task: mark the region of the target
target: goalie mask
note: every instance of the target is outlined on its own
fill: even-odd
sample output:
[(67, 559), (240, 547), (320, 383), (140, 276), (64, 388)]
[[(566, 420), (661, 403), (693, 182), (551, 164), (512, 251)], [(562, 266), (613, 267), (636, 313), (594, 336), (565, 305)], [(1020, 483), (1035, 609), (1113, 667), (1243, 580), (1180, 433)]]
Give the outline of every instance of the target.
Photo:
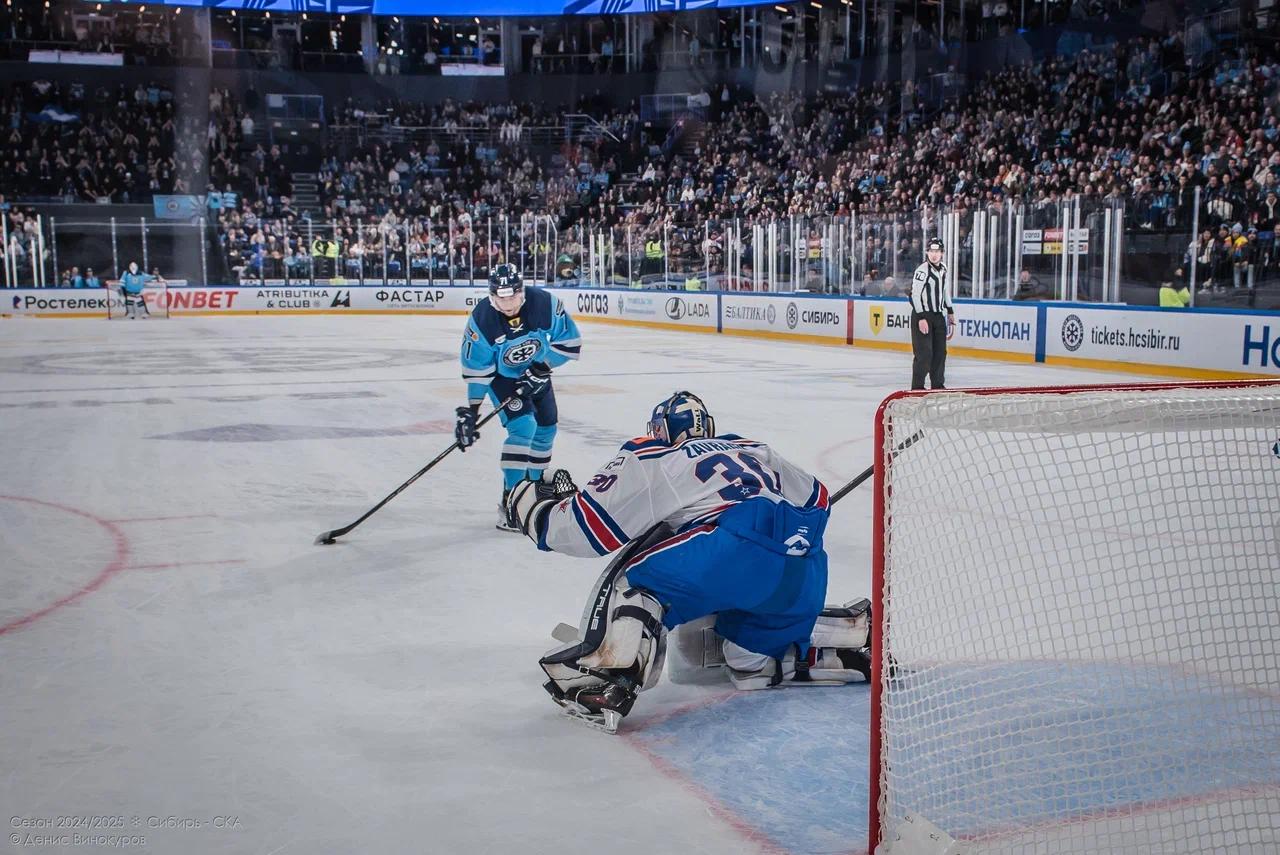
[(674, 445), (689, 439), (715, 437), (715, 421), (700, 398), (686, 390), (676, 393), (655, 407), (648, 424), (648, 433), (668, 445)]

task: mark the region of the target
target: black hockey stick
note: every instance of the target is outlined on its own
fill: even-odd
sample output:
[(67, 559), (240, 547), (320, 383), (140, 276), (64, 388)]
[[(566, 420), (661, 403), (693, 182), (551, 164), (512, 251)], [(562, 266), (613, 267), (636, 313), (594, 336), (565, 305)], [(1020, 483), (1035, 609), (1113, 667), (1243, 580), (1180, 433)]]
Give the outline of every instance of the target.
[[(839, 489), (829, 500), (829, 507), (833, 505), (872, 476), (875, 468), (873, 464), (848, 483)], [(894, 457), (920, 440), (923, 436), (923, 431), (918, 431), (897, 445), (893, 453)]]
[[(344, 527), (321, 533), (315, 540), (315, 544), (320, 545), (334, 544), (336, 538), (346, 535), (379, 510), (460, 446), (456, 441), (376, 505), (352, 523)], [(512, 396), (503, 401), (494, 409), (482, 418), (476, 425), (477, 430), (488, 422), (508, 405), (515, 396)]]

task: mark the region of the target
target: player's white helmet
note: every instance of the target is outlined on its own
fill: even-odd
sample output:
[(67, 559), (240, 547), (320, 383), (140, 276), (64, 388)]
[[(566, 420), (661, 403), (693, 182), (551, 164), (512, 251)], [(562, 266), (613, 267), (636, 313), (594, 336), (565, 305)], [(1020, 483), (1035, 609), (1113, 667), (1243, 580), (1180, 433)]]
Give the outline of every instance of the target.
[(667, 399), (655, 406), (648, 425), (649, 434), (670, 445), (694, 438), (705, 438), (715, 436), (715, 422), (701, 399), (686, 390), (675, 393)]

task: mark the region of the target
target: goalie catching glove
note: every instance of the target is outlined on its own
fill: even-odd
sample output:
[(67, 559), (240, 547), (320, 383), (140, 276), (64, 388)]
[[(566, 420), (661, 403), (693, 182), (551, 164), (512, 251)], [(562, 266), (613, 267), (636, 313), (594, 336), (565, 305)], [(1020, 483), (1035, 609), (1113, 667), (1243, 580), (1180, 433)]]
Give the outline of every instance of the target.
[(551, 511), (558, 503), (575, 495), (579, 491), (567, 470), (557, 468), (548, 480), (524, 480), (514, 486), (506, 497), (506, 506), (509, 517), (540, 549), (547, 550), (545, 539), (547, 528), (547, 519)]

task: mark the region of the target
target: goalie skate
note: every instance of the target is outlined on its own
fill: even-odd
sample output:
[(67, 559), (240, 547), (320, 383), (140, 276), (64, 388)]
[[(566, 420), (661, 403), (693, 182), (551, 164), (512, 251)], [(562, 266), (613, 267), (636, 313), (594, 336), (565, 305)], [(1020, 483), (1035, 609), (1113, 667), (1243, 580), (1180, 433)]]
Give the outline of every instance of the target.
[(635, 693), (617, 682), (580, 688), (571, 696), (561, 693), (553, 681), (544, 686), (565, 715), (588, 726), (615, 735), (623, 718), (631, 709), (635, 700)]
[(510, 532), (519, 534), (523, 532), (512, 515), (508, 510), (506, 506), (506, 499), (508, 491), (504, 491), (503, 499), (498, 506), (498, 518), (495, 528), (501, 531)]
[(557, 699), (556, 701), (561, 707), (563, 714), (567, 717), (582, 723), (590, 727), (612, 735), (616, 734), (622, 718), (620, 714), (612, 710), (603, 710), (596, 714), (587, 708), (568, 699)]

